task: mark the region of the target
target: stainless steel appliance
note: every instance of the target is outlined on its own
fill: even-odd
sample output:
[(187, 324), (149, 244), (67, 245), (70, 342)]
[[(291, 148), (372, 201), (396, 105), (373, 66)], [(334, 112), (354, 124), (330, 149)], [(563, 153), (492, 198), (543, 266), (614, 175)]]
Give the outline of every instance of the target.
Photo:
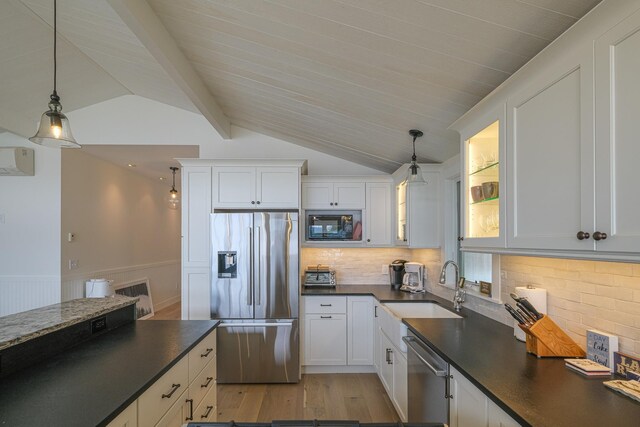
[(449, 424), (449, 364), (441, 358), (428, 346), (409, 331), (407, 336), (402, 338), (407, 346), (408, 382), (408, 422), (413, 423), (431, 422)]
[(362, 241), (361, 211), (306, 211), (306, 232), (305, 236), (307, 241)]
[(304, 274), (304, 287), (316, 287), (335, 288), (336, 284), (335, 271), (330, 269), (329, 266), (323, 265), (318, 265), (314, 266), (308, 266)]
[(299, 273), (298, 212), (233, 212), (215, 210), (211, 217), (212, 269), (211, 318), (223, 320), (217, 332), (217, 379), (219, 383), (290, 383), (299, 381), (299, 328), (298, 323)]
[(406, 260), (397, 259), (392, 262), (389, 266), (389, 273), (390, 285), (392, 289), (399, 289), (402, 285), (405, 272), (405, 266)]

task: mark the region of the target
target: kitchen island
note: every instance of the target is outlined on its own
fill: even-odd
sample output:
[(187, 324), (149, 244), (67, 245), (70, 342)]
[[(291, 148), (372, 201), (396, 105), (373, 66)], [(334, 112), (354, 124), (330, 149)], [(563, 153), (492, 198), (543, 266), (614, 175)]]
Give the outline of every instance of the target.
[(124, 325), (95, 337), (50, 358), (7, 376), (0, 381), (0, 425), (13, 426), (42, 425), (55, 426), (105, 426), (140, 396), (216, 328), (218, 321), (132, 321)]
[[(562, 358), (540, 358), (526, 353), (525, 344), (516, 340), (513, 335), (513, 328), (488, 318), (464, 307), (459, 313), (461, 319), (436, 318), (432, 319), (403, 319), (403, 323), (496, 404), (522, 426), (597, 426), (610, 425), (620, 427), (637, 426), (640, 419), (640, 404), (606, 388), (602, 383), (612, 378), (600, 379), (587, 378), (566, 368)], [(373, 285), (345, 285), (330, 289), (305, 288), (301, 294), (330, 296), (371, 295), (381, 302), (433, 302), (453, 311), (453, 303), (430, 293), (414, 294), (391, 290), (389, 286)]]

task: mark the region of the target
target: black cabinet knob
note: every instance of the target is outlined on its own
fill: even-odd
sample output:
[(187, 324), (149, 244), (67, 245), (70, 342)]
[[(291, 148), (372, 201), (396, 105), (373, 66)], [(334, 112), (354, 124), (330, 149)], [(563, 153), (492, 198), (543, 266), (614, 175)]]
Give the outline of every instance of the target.
[(334, 205), (337, 206), (338, 204), (339, 203), (335, 202)]
[(259, 201), (255, 202), (259, 205), (261, 202)]
[(251, 201), (251, 204), (255, 204), (255, 201)]
[(460, 236), (456, 239), (459, 241), (463, 241), (464, 239), (464, 237)]
[(576, 236), (578, 240), (590, 239), (590, 234), (587, 232), (579, 231)]
[(332, 202), (330, 202), (330, 206), (333, 206), (335, 204)]
[(608, 237), (606, 233), (597, 231), (593, 233), (593, 239), (597, 241), (604, 240)]
[(370, 239), (367, 239), (367, 242), (370, 242)]

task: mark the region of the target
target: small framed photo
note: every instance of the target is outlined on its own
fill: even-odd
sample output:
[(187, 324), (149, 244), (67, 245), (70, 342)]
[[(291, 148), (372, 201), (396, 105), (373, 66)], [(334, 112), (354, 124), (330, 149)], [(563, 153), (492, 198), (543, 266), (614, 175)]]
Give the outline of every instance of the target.
[(153, 316), (154, 314), (153, 304), (149, 287), (149, 282), (148, 278), (141, 279), (115, 285), (114, 288), (115, 293), (121, 295), (131, 297), (138, 297), (139, 299), (136, 305), (136, 316), (137, 320), (147, 319)]
[(490, 282), (480, 281), (480, 293), (484, 295), (491, 297), (492, 293), (492, 285)]

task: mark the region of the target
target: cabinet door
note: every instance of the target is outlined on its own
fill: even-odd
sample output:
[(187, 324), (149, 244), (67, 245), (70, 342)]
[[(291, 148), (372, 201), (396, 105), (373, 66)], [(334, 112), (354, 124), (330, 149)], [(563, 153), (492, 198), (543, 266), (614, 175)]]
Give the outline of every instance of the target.
[(450, 427), (485, 427), (488, 425), (487, 408), (487, 397), (468, 380), (452, 367), (450, 367), (451, 378), (450, 379), (450, 392), (452, 396), (450, 404)]
[(137, 427), (137, 401), (135, 401), (128, 407), (123, 411), (113, 420), (106, 427)]
[(380, 346), (379, 350), (380, 364), (380, 369), (379, 376), (381, 381), (389, 396), (392, 398), (393, 394), (393, 346), (388, 338), (381, 329), (379, 330), (380, 336)]
[(261, 208), (286, 208), (299, 209), (299, 187), (300, 173), (298, 168), (257, 167), (256, 172), (256, 176), (257, 180), (256, 185), (256, 203)]
[(349, 296), (347, 299), (347, 335), (348, 339), (347, 346), (348, 355), (347, 364), (352, 365), (373, 365), (373, 348), (374, 320), (373, 297), (363, 297)]
[(423, 172), (426, 183), (407, 184), (407, 214), (406, 225), (407, 243), (410, 248), (435, 248), (440, 247), (439, 212), (439, 172)]
[(407, 207), (408, 191), (406, 180), (396, 185), (395, 192), (396, 190), (396, 205), (395, 234), (395, 246), (406, 246), (408, 243), (408, 238), (407, 234), (408, 230), (407, 217)]
[(305, 352), (305, 365), (347, 365), (347, 327), (345, 314), (305, 314), (305, 336), (304, 340)]
[(302, 209), (329, 209), (333, 207), (333, 183), (323, 182), (304, 182), (302, 185)]
[(256, 208), (256, 167), (233, 167), (221, 166), (213, 168), (213, 190), (212, 194), (213, 208)]
[(492, 401), (488, 399), (488, 423), (489, 427), (520, 427), (520, 424), (518, 423)]
[(182, 292), (181, 307), (183, 320), (207, 320), (211, 319), (211, 299), (210, 294), (211, 290), (210, 273), (209, 268), (183, 268), (182, 277)]
[(373, 363), (377, 374), (380, 375), (380, 364), (381, 360), (380, 351), (380, 345), (381, 340), (380, 336), (381, 332), (379, 325), (378, 318), (377, 314), (379, 309), (379, 304), (374, 298), (373, 302), (374, 304), (374, 320), (373, 322), (374, 326), (373, 335), (374, 341), (373, 346), (374, 352)]
[(638, 79), (640, 69), (640, 12), (636, 12), (610, 30), (597, 40), (595, 45), (596, 65), (596, 194), (597, 224), (593, 230), (606, 233), (609, 237), (596, 243), (597, 251), (640, 252), (640, 222), (637, 217), (640, 206), (640, 192), (638, 188), (638, 159), (640, 159), (640, 145), (638, 141), (638, 120), (640, 116), (640, 84)]
[(515, 248), (585, 250), (594, 250), (594, 241), (590, 239), (579, 240), (576, 236), (579, 231), (592, 232), (594, 227), (593, 148), (593, 57), (591, 48), (581, 48), (567, 53), (563, 64), (555, 66), (553, 71), (537, 77), (528, 88), (508, 101), (508, 124), (511, 138), (508, 148), (507, 181), (508, 185), (508, 246)]
[(343, 209), (365, 209), (365, 184), (362, 182), (358, 183), (350, 182), (334, 182), (333, 197), (334, 208)]
[(364, 220), (364, 224), (366, 232), (366, 244), (369, 246), (387, 246), (391, 245), (391, 230), (392, 222), (391, 217), (392, 213), (391, 208), (391, 185), (386, 183), (366, 183), (366, 208)]
[(211, 207), (211, 167), (183, 167), (182, 173), (182, 267), (208, 267), (210, 254), (209, 230)]
[(393, 400), (398, 411), (398, 414), (403, 422), (407, 422), (408, 408), (408, 389), (407, 378), (408, 372), (406, 355), (394, 348), (393, 353), (393, 363), (392, 367), (393, 371)]

